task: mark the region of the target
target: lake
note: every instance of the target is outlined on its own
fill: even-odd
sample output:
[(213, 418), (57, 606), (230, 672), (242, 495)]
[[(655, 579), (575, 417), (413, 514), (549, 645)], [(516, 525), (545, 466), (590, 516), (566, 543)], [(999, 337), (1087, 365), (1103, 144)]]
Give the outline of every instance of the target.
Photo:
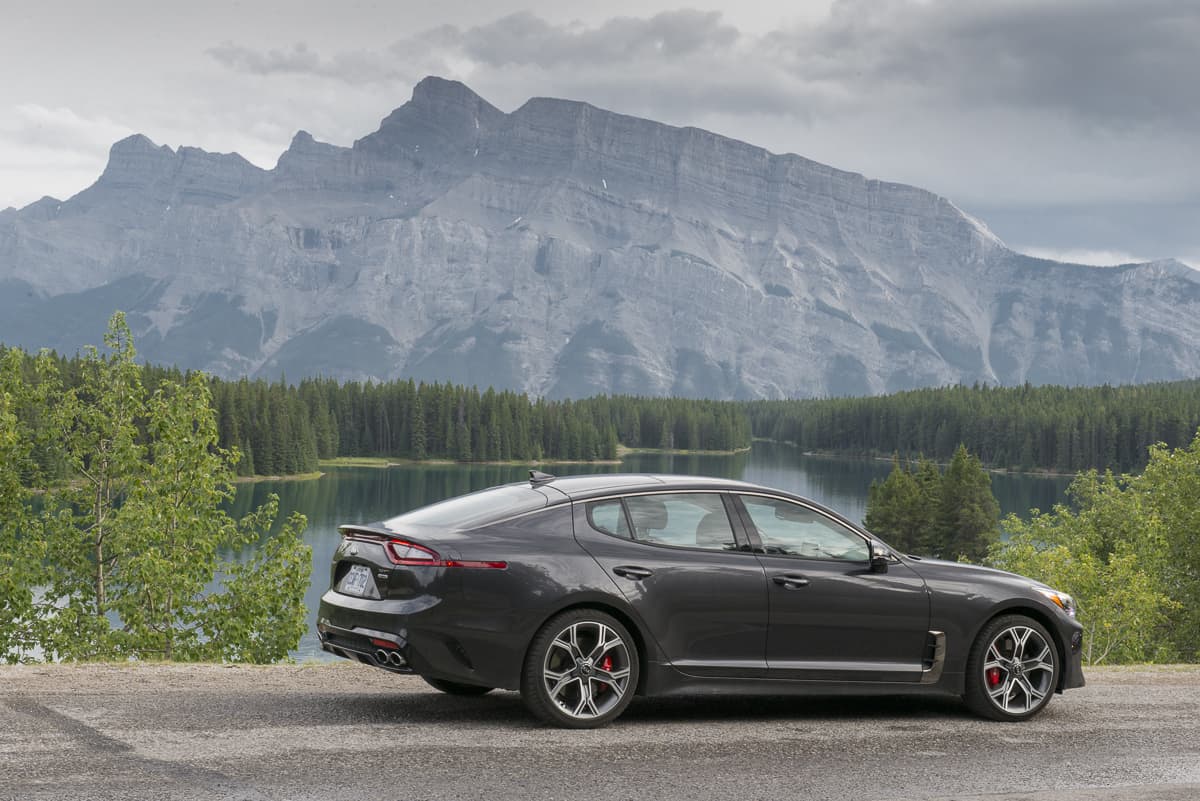
[[(310, 614), (310, 627), (293, 656), (299, 659), (333, 659), (320, 650), (315, 631), (315, 617), (319, 599), (328, 587), (330, 561), (340, 539), (336, 529), (339, 524), (373, 522), (455, 495), (527, 478), (528, 467), (458, 464), (413, 464), (384, 468), (330, 468), (320, 480), (268, 481), (240, 484), (230, 513), (244, 515), (273, 492), (279, 494), (281, 519), (294, 510), (307, 516), (309, 525), (303, 538), (313, 549), (313, 579), (305, 598)], [(716, 476), (749, 481), (797, 493), (824, 504), (859, 522), (864, 517), (868, 488), (872, 480), (885, 478), (891, 468), (890, 462), (804, 455), (788, 445), (759, 442), (749, 452), (729, 455), (630, 454), (621, 465), (570, 464), (540, 468), (558, 475), (611, 472), (650, 472)], [(1062, 500), (1071, 477), (992, 474), (992, 484), (1003, 514), (1026, 515), (1031, 507), (1045, 509)]]

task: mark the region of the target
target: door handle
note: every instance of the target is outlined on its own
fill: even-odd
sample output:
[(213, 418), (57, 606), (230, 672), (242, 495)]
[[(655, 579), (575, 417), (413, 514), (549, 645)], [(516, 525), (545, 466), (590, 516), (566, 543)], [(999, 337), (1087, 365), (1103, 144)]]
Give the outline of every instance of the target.
[(809, 579), (803, 575), (795, 574), (782, 574), (773, 577), (773, 581), (785, 589), (797, 589), (809, 585)]
[(653, 571), (642, 567), (625, 565), (627, 566), (615, 566), (612, 570), (616, 575), (633, 580), (640, 580), (651, 576)]

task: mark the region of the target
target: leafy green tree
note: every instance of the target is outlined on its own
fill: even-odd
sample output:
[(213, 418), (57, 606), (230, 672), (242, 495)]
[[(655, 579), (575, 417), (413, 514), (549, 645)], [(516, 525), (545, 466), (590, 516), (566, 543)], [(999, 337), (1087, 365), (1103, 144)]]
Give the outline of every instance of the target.
[(1150, 446), (1147, 466), (1139, 476), (1116, 476), (1089, 471), (1077, 477), (1070, 490), (1075, 509), (1060, 505), (1049, 514), (1036, 514), (1027, 525), (1011, 517), (1004, 525), (1014, 534), (1007, 544), (993, 547), (990, 559), (995, 565), (1019, 570), (1057, 585), (1080, 598), (1081, 618), (1091, 639), (1090, 660), (1124, 661), (1147, 659), (1181, 659), (1194, 662), (1200, 655), (1200, 574), (1195, 568), (1200, 557), (1200, 441), (1199, 432), (1188, 446), (1173, 449), (1161, 444)]
[[(197, 373), (181, 383), (178, 373), (162, 376), (147, 399), (128, 327), (119, 313), (111, 320), (105, 355), (90, 349), (82, 360), (80, 381), (55, 402), (57, 430), (75, 479), (46, 492), (44, 512), (35, 530), (48, 568), (33, 606), (36, 642), (48, 657), (72, 660), (95, 658), (276, 660), (285, 656), (304, 631), (303, 597), (310, 568), (310, 551), (299, 539), (305, 520), (296, 514), (272, 534), (279, 504), (276, 498), (240, 520), (232, 520), (222, 508), (232, 497), (237, 452), (219, 448), (218, 422), (208, 379)], [(225, 556), (258, 541), (259, 554), (248, 562)]]
[[(233, 466), (238, 455), (217, 447), (217, 429), (207, 380), (196, 374), (185, 384), (163, 383), (150, 398), (147, 423), (149, 460), (121, 509), (125, 555), (113, 587), (113, 609), (122, 626), (114, 636), (117, 653), (145, 658), (219, 658), (260, 662), (281, 659), (299, 638), (305, 612), (302, 601), (310, 564), (309, 549), (297, 539), (305, 521), (296, 517), (272, 538), (266, 536), (277, 513), (277, 499), (238, 523), (221, 508), (233, 498)], [(265, 549), (251, 567), (222, 559), (220, 554), (266, 538)], [(223, 591), (207, 591), (222, 576)]]
[(131, 336), (123, 314), (114, 314), (104, 338), (109, 351), (103, 354), (92, 346), (84, 352), (78, 385), (67, 390), (55, 405), (54, 421), (73, 480), (45, 497), (46, 511), (43, 517), (43, 538), (48, 553), (56, 562), (45, 594), (50, 603), (44, 604), (39, 617), (43, 645), (49, 653), (69, 658), (95, 658), (112, 653), (111, 634), (107, 616), (113, 610), (109, 582), (125, 551), (119, 501), (137, 480), (146, 455), (137, 424), (144, 416), (145, 397)]
[(227, 546), (241, 548), (257, 543), (254, 558), (244, 561), (238, 560), (220, 563), (218, 574), (223, 590), (202, 596), (197, 603), (196, 627), (201, 635), (186, 654), (186, 658), (261, 663), (277, 662), (296, 646), (306, 629), (307, 611), (303, 600), (310, 581), (311, 550), (300, 538), (308, 522), (302, 514), (294, 513), (277, 527), (279, 496), (271, 495), (263, 506), (238, 520)]
[(1011, 515), (1003, 523), (1010, 536), (1007, 542), (992, 544), (987, 562), (993, 566), (1025, 575), (1075, 596), (1080, 621), (1084, 626), (1084, 660), (1090, 664), (1153, 660), (1171, 657), (1172, 646), (1164, 628), (1181, 610), (1181, 605), (1170, 597), (1144, 554), (1162, 548), (1163, 530), (1160, 521), (1147, 511), (1125, 480), (1108, 475), (1100, 477), (1093, 471), (1079, 475), (1069, 492), (1079, 511), (1058, 504), (1049, 514), (1036, 512), (1028, 522)]
[(0, 351), (0, 563), (3, 567), (0, 571), (0, 662), (16, 662), (28, 659), (36, 644), (36, 589), (46, 578), (44, 567), (45, 552), (36, 521), (30, 510), (30, 491), (22, 480), (38, 471), (34, 459), (35, 435), (21, 419), (21, 411), (31, 405), (38, 405), (40, 390), (48, 387), (56, 376), (53, 363), (44, 357), (38, 360), (39, 371), (46, 377), (46, 382), (32, 385), (22, 379), (24, 354), (14, 349)]
[(1164, 591), (1181, 604), (1178, 625), (1172, 627), (1172, 637), (1181, 655), (1190, 662), (1200, 659), (1200, 430), (1188, 446), (1173, 449), (1161, 444), (1150, 446), (1148, 465), (1141, 475), (1129, 479), (1126, 492), (1133, 493), (1135, 518), (1144, 531), (1158, 532), (1153, 539), (1143, 538), (1141, 552), (1143, 562), (1162, 577)]

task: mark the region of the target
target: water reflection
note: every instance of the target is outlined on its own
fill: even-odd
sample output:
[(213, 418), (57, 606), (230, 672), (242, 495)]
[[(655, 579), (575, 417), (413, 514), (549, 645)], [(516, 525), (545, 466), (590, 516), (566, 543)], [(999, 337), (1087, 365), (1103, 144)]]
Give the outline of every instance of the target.
[[(486, 465), (424, 464), (386, 468), (334, 468), (318, 481), (268, 481), (240, 485), (230, 512), (244, 515), (273, 492), (280, 496), (281, 518), (295, 510), (308, 516), (309, 526), (303, 538), (313, 549), (313, 580), (305, 599), (313, 620), (295, 655), (298, 659), (323, 658), (313, 629), (318, 601), (328, 585), (330, 560), (338, 543), (337, 525), (376, 521), (446, 498), (498, 484), (526, 479), (526, 467)], [(823, 503), (857, 521), (863, 518), (870, 481), (885, 478), (891, 467), (887, 461), (805, 456), (790, 446), (757, 442), (751, 452), (728, 455), (667, 454), (631, 454), (622, 465), (561, 465), (547, 468), (555, 474), (621, 472), (649, 472), (715, 476), (744, 480), (791, 491)], [(1031, 507), (1046, 509), (1062, 499), (1070, 478), (995, 474), (992, 483), (1003, 513), (1027, 514)]]

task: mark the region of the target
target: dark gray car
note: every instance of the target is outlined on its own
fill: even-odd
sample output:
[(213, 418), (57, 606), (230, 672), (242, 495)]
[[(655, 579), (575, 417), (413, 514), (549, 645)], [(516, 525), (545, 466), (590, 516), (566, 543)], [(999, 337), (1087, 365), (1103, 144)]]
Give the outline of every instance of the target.
[(1024, 720), (1044, 709), (1054, 693), (1083, 685), (1080, 627), (1071, 597), (1024, 577), (986, 568), (898, 554), (870, 533), (825, 507), (785, 492), (737, 481), (681, 476), (615, 474), (558, 478), (532, 472), (530, 481), (500, 486), (434, 504), (377, 524), (344, 526), (317, 621), (324, 650), (398, 673), (417, 673), (442, 692), (476, 696), (494, 688), (519, 689), (530, 710), (545, 721), (567, 727), (601, 726), (619, 716), (636, 694), (736, 693), (947, 694), (961, 696), (976, 713), (999, 720)]

